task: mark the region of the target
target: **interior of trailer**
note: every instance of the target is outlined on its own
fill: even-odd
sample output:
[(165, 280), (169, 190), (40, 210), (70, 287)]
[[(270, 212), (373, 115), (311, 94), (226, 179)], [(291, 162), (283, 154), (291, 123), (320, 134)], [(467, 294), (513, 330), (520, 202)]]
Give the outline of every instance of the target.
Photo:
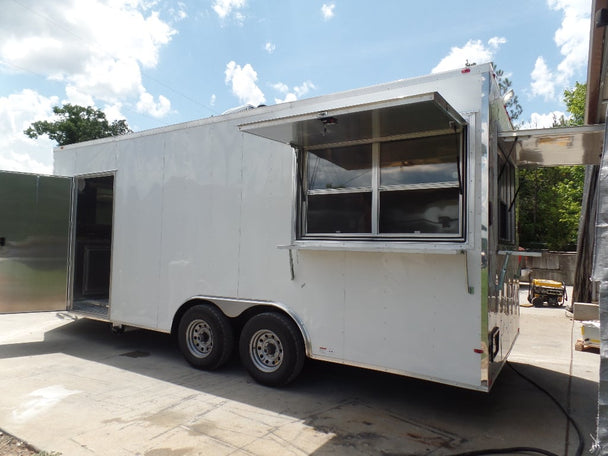
[(114, 189), (114, 175), (89, 177), (79, 177), (75, 179), (75, 195), (76, 199), (74, 237), (72, 296), (72, 310), (101, 318), (107, 318), (109, 313), (110, 272)]

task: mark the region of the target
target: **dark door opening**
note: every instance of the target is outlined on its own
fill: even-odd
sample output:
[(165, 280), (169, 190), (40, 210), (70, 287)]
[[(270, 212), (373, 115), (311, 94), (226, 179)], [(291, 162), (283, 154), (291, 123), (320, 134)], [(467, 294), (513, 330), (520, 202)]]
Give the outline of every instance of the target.
[(107, 319), (109, 312), (110, 275), (113, 213), (114, 176), (101, 176), (99, 177), (82, 177), (74, 179), (77, 191), (74, 254), (73, 287), (73, 311), (96, 315)]

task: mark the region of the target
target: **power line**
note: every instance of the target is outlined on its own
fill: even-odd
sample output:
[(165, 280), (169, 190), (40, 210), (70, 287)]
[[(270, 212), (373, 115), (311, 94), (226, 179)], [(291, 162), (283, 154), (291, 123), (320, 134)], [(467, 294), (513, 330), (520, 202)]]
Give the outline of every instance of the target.
[(43, 78), (46, 77), (42, 74), (32, 70), (15, 64), (4, 60), (0, 60), (0, 65), (2, 65), (14, 68), (18, 70), (38, 76)]

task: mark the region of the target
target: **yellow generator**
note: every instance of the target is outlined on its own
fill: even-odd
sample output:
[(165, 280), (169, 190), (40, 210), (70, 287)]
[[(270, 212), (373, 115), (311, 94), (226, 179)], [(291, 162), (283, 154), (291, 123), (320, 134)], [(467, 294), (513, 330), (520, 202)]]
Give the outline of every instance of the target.
[(543, 307), (545, 303), (552, 307), (562, 306), (567, 299), (567, 293), (565, 284), (563, 282), (545, 279), (531, 279), (528, 295), (528, 301), (536, 307)]

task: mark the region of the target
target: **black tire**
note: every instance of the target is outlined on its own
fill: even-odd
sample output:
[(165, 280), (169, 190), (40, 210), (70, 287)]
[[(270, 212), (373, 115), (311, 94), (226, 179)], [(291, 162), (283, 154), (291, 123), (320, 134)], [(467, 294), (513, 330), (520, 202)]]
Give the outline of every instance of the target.
[(125, 330), (125, 329), (124, 325), (115, 325), (111, 324), (111, 333), (114, 335), (120, 335), (124, 334)]
[(244, 326), (240, 335), (239, 348), (241, 360), (247, 371), (257, 382), (267, 386), (283, 386), (293, 381), (302, 370), (305, 359), (305, 349), (303, 340), (298, 328), (292, 320), (283, 314), (269, 312), (259, 314), (251, 318)]
[(193, 307), (185, 312), (180, 321), (178, 329), (178, 344), (186, 360), (193, 366), (199, 369), (210, 370), (216, 369), (227, 362), (233, 352), (234, 344), (234, 337), (232, 325), (226, 316), (215, 307), (209, 304), (201, 304)]
[(533, 298), (532, 303), (534, 307), (543, 307), (544, 303), (544, 299), (541, 297), (535, 297), (537, 298)]

